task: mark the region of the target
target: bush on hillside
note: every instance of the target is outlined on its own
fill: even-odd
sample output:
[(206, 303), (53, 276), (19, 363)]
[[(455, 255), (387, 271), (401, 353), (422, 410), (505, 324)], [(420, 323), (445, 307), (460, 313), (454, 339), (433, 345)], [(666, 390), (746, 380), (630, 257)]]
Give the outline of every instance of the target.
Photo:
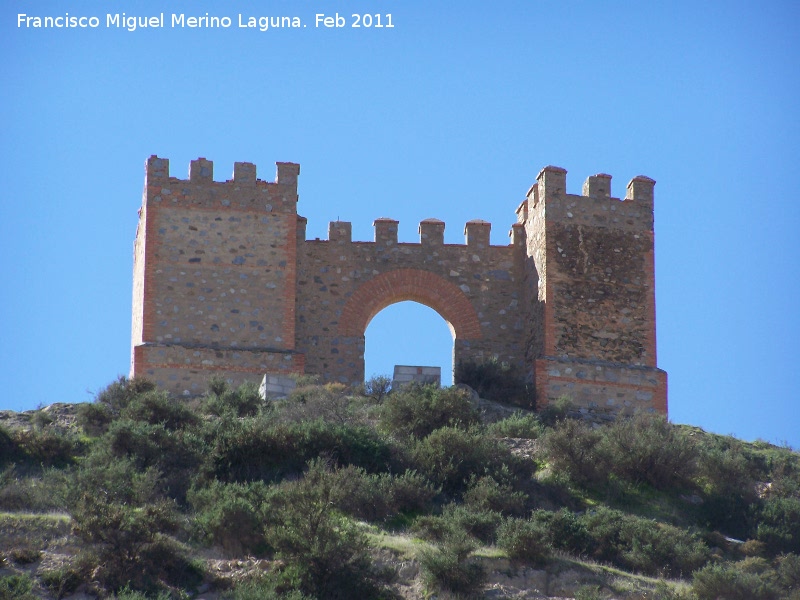
[(247, 554), (263, 555), (269, 549), (264, 532), (266, 521), (265, 512), (270, 492), (264, 482), (251, 482), (242, 484), (213, 481), (208, 486), (191, 489), (186, 497), (195, 512), (192, 524), (193, 537), (202, 543), (219, 546), (230, 556), (243, 556)]
[(783, 552), (800, 553), (800, 498), (792, 498), (770, 497), (765, 500), (758, 516), (757, 538), (766, 544), (768, 551), (774, 554)]
[(120, 415), (121, 411), (133, 400), (140, 395), (157, 390), (155, 384), (148, 380), (140, 378), (129, 379), (121, 375), (118, 380), (108, 386), (97, 394), (94, 404), (80, 404), (77, 416), (78, 424), (93, 433), (102, 433), (111, 422)]
[(463, 496), (464, 504), (472, 509), (493, 511), (508, 516), (521, 516), (525, 514), (527, 508), (528, 498), (524, 492), (514, 490), (512, 486), (507, 483), (501, 483), (489, 475), (478, 477), (472, 475), (469, 480), (468, 487)]
[(582, 515), (582, 520), (591, 539), (590, 555), (596, 559), (611, 562), (621, 567), (650, 575), (671, 576), (687, 575), (705, 564), (710, 559), (710, 551), (703, 541), (696, 535), (673, 526), (602, 507)]
[(134, 421), (127, 418), (120, 418), (111, 424), (103, 440), (112, 456), (129, 459), (138, 470), (157, 469), (162, 474), (167, 494), (182, 504), (185, 499), (185, 495), (196, 472), (203, 458), (203, 448), (199, 439), (190, 432), (180, 431), (171, 431), (162, 423), (152, 424), (145, 421)]
[(586, 556), (594, 546), (594, 541), (587, 528), (583, 519), (571, 511), (563, 508), (558, 511), (535, 510), (531, 516), (531, 521), (541, 526), (540, 530), (546, 533), (545, 539), (552, 547), (569, 553), (576, 556)]
[(377, 375), (364, 382), (364, 394), (374, 402), (380, 404), (388, 395), (391, 390), (392, 380), (389, 376)]
[(779, 582), (783, 589), (794, 594), (794, 597), (800, 597), (800, 555), (794, 554), (786, 554), (778, 558), (778, 574)]
[(135, 422), (142, 422), (154, 426), (158, 425), (171, 432), (195, 425), (198, 420), (193, 411), (189, 409), (185, 401), (174, 399), (164, 390), (153, 390), (138, 394), (129, 400), (126, 406), (120, 410), (118, 419), (129, 419)]
[(295, 589), (291, 590), (282, 590), (280, 583), (275, 577), (263, 576), (248, 579), (235, 583), (233, 589), (222, 596), (223, 600), (315, 600), (314, 598), (305, 595), (300, 591)]
[(566, 419), (557, 423), (544, 437), (543, 441), (549, 463), (555, 472), (566, 474), (571, 480), (580, 485), (597, 485), (607, 480), (608, 469), (601, 451), (602, 432), (593, 428), (582, 420)]
[(259, 417), (255, 417), (234, 421), (230, 421), (217, 431), (211, 448), (205, 458), (205, 470), (208, 477), (230, 482), (242, 482), (259, 480), (270, 481), (302, 473), (307, 461), (320, 456), (329, 456), (337, 465), (353, 465), (362, 467), (369, 472), (379, 472), (386, 469), (391, 459), (389, 445), (373, 429), (366, 426), (343, 425), (320, 420), (291, 423), (274, 423)]
[(303, 479), (281, 483), (279, 492), (272, 500), (266, 539), (285, 563), (281, 573), (284, 578), (297, 581), (302, 592), (320, 598), (338, 599), (361, 598), (378, 598), (382, 587), (371, 567), (367, 553), (367, 539), (354, 523), (335, 510), (333, 481), (329, 476), (329, 464), (319, 460), (311, 462)]
[(509, 518), (502, 523), (497, 532), (497, 545), (504, 550), (512, 561), (533, 566), (540, 566), (546, 563), (552, 552), (552, 548), (548, 540), (549, 534), (544, 524), (531, 519)]
[(402, 512), (417, 512), (429, 507), (438, 490), (423, 476), (413, 471), (408, 471), (398, 476), (387, 473), (369, 474), (363, 468), (350, 465), (332, 470), (325, 476), (331, 478), (333, 501), (336, 507), (343, 512), (356, 518), (371, 521), (378, 521), (390, 518)]
[(659, 490), (690, 487), (692, 479), (696, 472), (696, 460), (697, 452), (690, 438), (677, 427), (669, 423), (664, 416), (647, 413), (638, 413), (630, 418), (619, 418), (606, 428), (600, 450), (606, 462), (615, 474), (632, 483), (647, 483)]
[(411, 451), (411, 458), (417, 469), (435, 484), (441, 487), (443, 492), (452, 495), (462, 494), (467, 488), (471, 476), (485, 474), (497, 478), (501, 483), (520, 484), (531, 477), (533, 467), (531, 463), (513, 456), (508, 448), (495, 439), (490, 437), (476, 429), (466, 430), (454, 427), (442, 427), (415, 443)]
[(202, 403), (203, 410), (208, 414), (220, 417), (230, 415), (239, 418), (253, 416), (266, 406), (260, 395), (258, 385), (249, 381), (234, 389), (230, 388), (224, 379), (216, 378), (209, 381), (209, 391)]
[(514, 414), (502, 420), (492, 423), (487, 426), (487, 432), (496, 437), (501, 437), (523, 439), (538, 439), (544, 434), (545, 430), (540, 419), (536, 414), (530, 413), (515, 412)]
[(419, 561), (427, 587), (430, 591), (449, 592), (464, 598), (478, 597), (487, 576), (483, 567), (478, 563), (470, 558), (477, 545), (474, 540), (462, 532), (456, 532), (448, 535), (442, 542), (432, 549), (426, 549), (420, 552)]
[[(34, 428), (30, 429), (17, 429), (10, 433), (11, 443), (10, 455), (6, 461), (12, 460), (19, 464), (24, 464), (37, 467), (52, 467), (63, 468), (74, 464), (77, 458), (85, 452), (86, 446), (75, 434), (59, 430)], [(4, 443), (0, 432), (0, 444)]]
[(753, 533), (751, 506), (759, 500), (756, 491), (756, 470), (744, 451), (744, 445), (736, 439), (716, 437), (704, 440), (699, 450), (699, 474), (704, 500), (698, 511), (703, 523), (709, 528), (718, 529), (741, 539), (752, 537)]
[(36, 596), (32, 593), (33, 587), (33, 582), (27, 574), (19, 575), (8, 575), (0, 576), (0, 600), (36, 600)]
[(479, 415), (472, 405), (467, 391), (455, 387), (443, 388), (431, 385), (426, 386), (411, 384), (393, 392), (383, 403), (381, 413), (381, 422), (384, 428), (393, 433), (401, 435), (422, 438), (434, 431), (445, 426), (466, 428), (479, 422)]
[(441, 515), (423, 515), (416, 518), (413, 523), (412, 530), (415, 534), (425, 539), (437, 542), (441, 542), (454, 535), (465, 534), (488, 545), (496, 540), (496, 531), (502, 520), (500, 513), (489, 510), (469, 507), (452, 503), (445, 506)]
[(707, 565), (693, 573), (693, 591), (700, 600), (716, 600), (722, 598), (726, 600), (777, 600), (780, 595), (768, 573), (754, 572), (742, 561), (738, 563), (720, 563)]
[(191, 589), (201, 581), (202, 575), (199, 569), (183, 557), (182, 553), (165, 535), (176, 531), (178, 522), (173, 505), (165, 500), (139, 507), (112, 501), (100, 496), (84, 494), (73, 511), (74, 533), (85, 542), (97, 555), (97, 565), (94, 576), (109, 589), (118, 590), (127, 585), (137, 590), (152, 592), (167, 585)]

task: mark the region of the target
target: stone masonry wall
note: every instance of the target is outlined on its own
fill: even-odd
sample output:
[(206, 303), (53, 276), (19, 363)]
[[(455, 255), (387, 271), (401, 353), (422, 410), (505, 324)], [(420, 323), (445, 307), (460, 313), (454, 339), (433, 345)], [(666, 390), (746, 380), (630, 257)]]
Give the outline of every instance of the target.
[(418, 244), (397, 242), (397, 222), (389, 219), (375, 220), (375, 242), (351, 242), (351, 223), (331, 222), (328, 241), (307, 241), (299, 251), (298, 286), (298, 350), (305, 354), (307, 371), (321, 375), (326, 380), (354, 383), (364, 380), (364, 332), (373, 316), (390, 304), (406, 300), (417, 301), (434, 309), (447, 321), (454, 335), (454, 360), (481, 360), (496, 356), (499, 360), (520, 363), (523, 351), (520, 285), (521, 274), (513, 246), (489, 246), (490, 224), (478, 221), (468, 222), (465, 228), (466, 243), (462, 245), (442, 244), (444, 223), (432, 220), (423, 221), (419, 228), (421, 240)]
[(656, 366), (652, 180), (640, 176), (631, 181), (624, 201), (611, 196), (611, 177), (602, 173), (587, 179), (581, 196), (566, 194), (566, 171), (556, 167), (544, 168), (518, 210), (508, 246), (489, 245), (491, 224), (476, 219), (465, 224), (465, 244), (444, 244), (445, 222), (428, 218), (418, 225), (419, 243), (398, 243), (398, 222), (387, 217), (374, 220), (375, 241), (352, 241), (350, 222), (330, 222), (328, 240), (306, 240), (306, 219), (297, 215), (298, 164), (278, 163), (275, 183), (258, 180), (254, 164), (236, 163), (231, 181), (214, 182), (212, 162), (205, 159), (192, 160), (188, 180), (169, 176), (169, 161), (154, 156), (147, 160), (144, 196), (135, 240), (131, 376), (146, 376), (178, 396), (204, 393), (209, 377), (220, 374), (236, 385), (245, 380), (261, 381), (264, 375), (317, 374), (322, 380), (354, 384), (364, 381), (365, 331), (374, 315), (393, 303), (409, 300), (431, 307), (448, 323), (454, 338), (453, 361), (497, 359), (520, 367), (534, 386), (539, 407), (566, 394), (580, 406), (597, 413), (644, 409), (667, 412), (666, 374)]

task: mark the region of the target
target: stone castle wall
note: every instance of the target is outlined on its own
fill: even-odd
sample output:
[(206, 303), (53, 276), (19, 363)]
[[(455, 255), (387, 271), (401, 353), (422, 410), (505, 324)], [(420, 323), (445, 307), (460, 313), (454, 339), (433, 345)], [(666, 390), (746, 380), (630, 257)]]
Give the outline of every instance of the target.
[(666, 374), (656, 368), (652, 202), (654, 181), (640, 177), (631, 181), (625, 201), (610, 197), (610, 175), (589, 177), (582, 196), (566, 195), (566, 171), (551, 166), (543, 170), (518, 211), (508, 246), (489, 245), (491, 224), (475, 220), (465, 224), (465, 244), (444, 244), (444, 222), (430, 218), (419, 223), (419, 243), (397, 243), (397, 220), (377, 218), (374, 242), (352, 241), (350, 222), (330, 222), (327, 240), (305, 240), (306, 219), (297, 215), (298, 164), (278, 163), (275, 183), (257, 179), (255, 165), (236, 162), (231, 181), (213, 181), (213, 163), (204, 159), (192, 161), (188, 180), (170, 177), (168, 160), (152, 156), (147, 162), (145, 188), (134, 252), (134, 289), (131, 375), (149, 377), (175, 394), (192, 395), (204, 392), (209, 376), (222, 375), (235, 384), (248, 379), (260, 381), (264, 374), (312, 373), (325, 380), (353, 384), (364, 380), (364, 333), (372, 317), (390, 304), (410, 299), (435, 309), (447, 322), (454, 337), (453, 361), (495, 359), (519, 366), (535, 385), (539, 406), (566, 393), (582, 406), (611, 411), (640, 407), (666, 412)]

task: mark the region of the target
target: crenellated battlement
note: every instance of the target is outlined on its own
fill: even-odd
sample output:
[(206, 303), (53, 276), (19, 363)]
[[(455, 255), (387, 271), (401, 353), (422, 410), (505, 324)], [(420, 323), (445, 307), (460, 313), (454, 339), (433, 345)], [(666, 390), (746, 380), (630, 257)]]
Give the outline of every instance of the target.
[(198, 185), (211, 184), (218, 184), (253, 185), (257, 184), (268, 185), (283, 185), (296, 187), (300, 170), (300, 165), (296, 163), (282, 162), (276, 162), (276, 175), (274, 183), (257, 179), (257, 168), (255, 164), (247, 162), (234, 162), (232, 179), (224, 181), (214, 181), (214, 165), (212, 161), (203, 157), (190, 161), (187, 180), (170, 176), (170, 162), (168, 158), (161, 158), (153, 154), (147, 160), (145, 164), (146, 185), (162, 185), (168, 182), (187, 182)]
[[(374, 233), (374, 242), (362, 241), (353, 242), (361, 244), (369, 244), (373, 243), (378, 246), (389, 247), (400, 244), (404, 246), (419, 245), (429, 247), (445, 246), (450, 247), (462, 246), (477, 249), (490, 248), (490, 241), (491, 223), (481, 220), (472, 220), (466, 223), (464, 229), (465, 240), (463, 244), (444, 244), (445, 222), (434, 218), (425, 219), (420, 222), (418, 228), (419, 242), (398, 242), (398, 235), (399, 221), (384, 216), (373, 221)], [(328, 240), (306, 240), (321, 243), (331, 242), (339, 244), (352, 242), (352, 223), (344, 221), (331, 221), (328, 227)], [(298, 237), (305, 234), (307, 219), (303, 217), (298, 217)], [(500, 248), (508, 246), (494, 246)]]
[[(537, 183), (529, 189), (527, 196), (529, 200), (533, 198), (557, 198), (563, 195), (568, 195), (566, 191), (567, 183), (566, 179), (567, 171), (561, 167), (547, 166), (542, 169), (537, 176)], [(581, 196), (594, 199), (610, 199), (621, 200), (612, 196), (611, 189), (612, 175), (600, 173), (589, 177), (583, 183)], [(655, 181), (643, 175), (639, 175), (633, 178), (627, 185), (627, 193), (623, 200), (635, 200), (652, 204)]]
[(170, 176), (169, 160), (154, 155), (147, 159), (145, 166), (145, 205), (161, 205), (165, 202), (179, 206), (206, 207), (217, 207), (253, 211), (296, 213), (297, 187), (300, 165), (295, 163), (277, 162), (275, 182), (268, 182), (257, 178), (256, 164), (245, 162), (235, 162), (232, 179), (224, 181), (214, 181), (214, 162), (202, 157), (190, 162), (187, 180)]
[(543, 218), (545, 204), (548, 218), (555, 221), (563, 221), (577, 225), (602, 226), (604, 227), (653, 232), (653, 202), (655, 181), (645, 176), (636, 176), (628, 183), (624, 198), (614, 197), (612, 193), (612, 176), (603, 172), (590, 176), (584, 181), (580, 195), (567, 193), (567, 171), (561, 167), (547, 166), (539, 172), (536, 183), (529, 189), (525, 200), (517, 209), (517, 223), (525, 223), (529, 218), (538, 219)]
[(445, 221), (429, 217), (417, 223), (418, 242), (398, 242), (399, 221), (388, 217), (375, 218), (373, 241), (354, 241), (351, 221), (329, 221), (327, 239), (306, 239), (307, 219), (297, 214), (299, 164), (277, 161), (275, 181), (260, 180), (254, 163), (235, 161), (231, 180), (214, 181), (214, 162), (202, 157), (190, 162), (187, 179), (171, 177), (169, 159), (152, 156), (146, 161), (144, 198), (134, 253), (134, 297), (131, 375), (149, 376), (178, 395), (202, 394), (210, 376), (222, 375), (234, 383), (271, 374), (307, 373), (348, 384), (364, 381), (365, 332), (372, 317), (392, 303), (411, 300), (432, 308), (447, 322), (454, 337), (453, 362), (494, 360), (518, 366), (534, 386), (539, 407), (564, 395), (591, 411), (666, 410), (666, 374), (656, 367), (653, 237), (653, 179), (638, 175), (627, 184), (624, 198), (613, 197), (611, 175), (600, 172), (585, 179), (579, 195), (567, 193), (567, 170), (552, 165), (541, 170), (518, 208), (505, 245), (491, 245), (492, 224), (479, 218), (464, 223), (464, 243), (445, 243)]

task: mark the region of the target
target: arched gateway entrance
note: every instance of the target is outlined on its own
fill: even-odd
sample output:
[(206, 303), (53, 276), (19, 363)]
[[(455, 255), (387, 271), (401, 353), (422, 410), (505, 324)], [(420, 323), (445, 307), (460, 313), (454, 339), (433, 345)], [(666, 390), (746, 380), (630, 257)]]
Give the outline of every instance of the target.
[(429, 307), (445, 320), (453, 338), (453, 358), (454, 364), (466, 357), (461, 356), (468, 340), (478, 340), (482, 337), (480, 324), (476, 311), (462, 290), (442, 277), (433, 273), (417, 269), (397, 269), (380, 275), (359, 286), (348, 300), (343, 309), (339, 329), (340, 336), (351, 338), (362, 337), (362, 345), (367, 328), (374, 317), (384, 309), (399, 302), (412, 301)]
[(430, 272), (417, 269), (397, 269), (380, 275), (358, 287), (343, 308), (339, 331), (341, 335), (348, 336), (363, 335), (371, 319), (381, 310), (394, 303), (404, 301), (414, 301), (433, 309), (445, 319), (454, 335), (454, 339), (481, 339), (481, 328), (476, 311), (462, 290), (442, 277)]

